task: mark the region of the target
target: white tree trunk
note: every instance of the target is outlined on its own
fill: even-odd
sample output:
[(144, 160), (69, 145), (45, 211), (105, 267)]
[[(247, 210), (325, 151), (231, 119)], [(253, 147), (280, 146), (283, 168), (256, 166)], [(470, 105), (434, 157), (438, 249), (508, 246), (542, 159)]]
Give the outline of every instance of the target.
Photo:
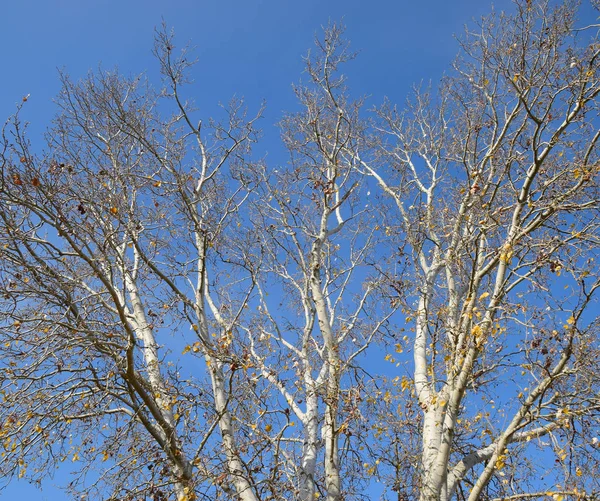
[[(325, 480), (327, 492), (327, 499), (330, 501), (339, 501), (342, 499), (341, 494), (341, 484), (339, 460), (338, 437), (336, 427), (336, 423), (337, 405), (327, 405), (325, 413), (325, 421), (323, 427), (323, 436), (325, 443)], [(338, 397), (332, 394), (331, 399)]]
[(156, 428), (162, 439), (167, 453), (171, 458), (171, 473), (174, 480), (174, 488), (178, 501), (188, 500), (189, 486), (192, 476), (192, 467), (185, 455), (177, 435), (176, 425), (172, 410), (172, 403), (166, 391), (160, 370), (160, 362), (156, 340), (154, 334), (146, 317), (145, 309), (136, 282), (129, 273), (125, 271), (124, 278), (126, 288), (133, 310), (133, 316), (135, 320), (134, 331), (143, 344), (143, 354), (149, 381), (157, 407), (156, 411), (160, 413), (163, 422)]
[(339, 392), (339, 378), (338, 374), (340, 366), (338, 348), (332, 327), (325, 297), (321, 288), (320, 266), (321, 260), (322, 245), (327, 233), (327, 219), (325, 214), (321, 230), (321, 234), (314, 244), (311, 261), (312, 274), (310, 278), (310, 284), (320, 329), (326, 347), (327, 381), (325, 404), (325, 418), (322, 432), (325, 443), (325, 479), (328, 501), (341, 501), (341, 480), (339, 470), (338, 436), (336, 427)]
[(238, 496), (241, 501), (259, 501), (256, 496), (248, 479), (248, 473), (245, 469), (238, 452), (235, 443), (234, 429), (231, 416), (227, 408), (228, 401), (225, 378), (222, 368), (222, 363), (207, 354), (205, 358), (207, 364), (211, 379), (213, 389), (215, 405), (215, 410), (219, 416), (219, 427), (221, 434), (223, 447), (226, 457), (228, 470)]
[(319, 445), (318, 430), (319, 426), (318, 417), (318, 397), (312, 385), (307, 387), (306, 406), (306, 412), (304, 418), (304, 440), (302, 456), (302, 469), (300, 475), (300, 501), (314, 501), (315, 497), (315, 477), (318, 451)]

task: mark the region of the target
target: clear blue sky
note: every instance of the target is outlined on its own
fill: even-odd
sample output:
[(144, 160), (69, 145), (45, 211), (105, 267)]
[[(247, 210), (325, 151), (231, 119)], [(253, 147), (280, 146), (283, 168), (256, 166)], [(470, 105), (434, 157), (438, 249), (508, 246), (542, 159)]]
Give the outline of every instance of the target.
[[(0, 85), (0, 116), (2, 120), (14, 111), (15, 104), (26, 94), (31, 94), (24, 117), (30, 122), (34, 139), (39, 138), (54, 113), (52, 99), (58, 90), (57, 68), (65, 68), (75, 80), (100, 64), (109, 69), (117, 66), (125, 74), (147, 72), (151, 80), (157, 81), (157, 66), (151, 55), (154, 28), (162, 19), (175, 28), (180, 46), (189, 41), (196, 47), (200, 62), (195, 71), (193, 88), (188, 89), (208, 116), (219, 101), (225, 102), (234, 94), (244, 97), (253, 109), (265, 98), (268, 108), (263, 123), (268, 140), (261, 146), (265, 151), (278, 148), (273, 141), (277, 134), (273, 126), (280, 119), (282, 111), (295, 106), (291, 85), (302, 77), (302, 56), (312, 44), (314, 34), (329, 20), (344, 20), (354, 49), (361, 51), (358, 60), (348, 67), (349, 83), (353, 93), (370, 95), (372, 104), (378, 103), (386, 95), (399, 105), (404, 102), (413, 83), (433, 81), (434, 85), (448, 68), (458, 49), (452, 35), (461, 33), (465, 24), (491, 10), (492, 0), (370, 0), (173, 0), (169, 2), (152, 0), (5, 0), (0, 11), (0, 39), (2, 50)], [(65, 471), (45, 484), (42, 493), (22, 482), (14, 483), (0, 494), (0, 500), (58, 501), (66, 497), (52, 485), (65, 482), (67, 465)], [(496, 10), (510, 8), (509, 0), (496, 0)]]
[[(351, 88), (357, 93), (371, 95), (378, 102), (385, 94), (401, 105), (414, 82), (438, 80), (456, 53), (458, 47), (451, 36), (462, 31), (464, 23), (491, 10), (492, 0), (463, 0), (451, 2), (441, 0), (401, 1), (383, 0), (251, 0), (177, 0), (160, 2), (155, 0), (21, 0), (3, 3), (0, 18), (0, 35), (3, 51), (0, 85), (0, 117), (4, 120), (24, 94), (31, 94), (26, 116), (35, 132), (41, 131), (52, 114), (51, 100), (58, 90), (57, 68), (64, 68), (76, 79), (99, 65), (109, 69), (117, 66), (126, 74), (145, 72), (155, 78), (157, 68), (151, 54), (154, 27), (163, 19), (175, 28), (180, 46), (189, 40), (196, 47), (200, 63), (195, 72), (197, 102), (209, 111), (218, 101), (227, 102), (233, 94), (244, 95), (250, 104), (266, 99), (268, 106), (266, 126), (276, 122), (284, 109), (290, 108), (294, 98), (289, 85), (299, 79), (302, 69), (301, 57), (311, 45), (314, 33), (329, 20), (344, 20), (354, 48), (361, 51), (360, 58), (349, 68)], [(509, 0), (497, 0), (496, 9), (510, 7)]]

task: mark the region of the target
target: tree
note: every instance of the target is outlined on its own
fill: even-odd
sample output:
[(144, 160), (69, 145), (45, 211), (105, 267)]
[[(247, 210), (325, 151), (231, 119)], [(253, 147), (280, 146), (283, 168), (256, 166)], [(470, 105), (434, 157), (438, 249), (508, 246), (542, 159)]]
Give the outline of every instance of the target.
[[(597, 429), (598, 392), (597, 355), (598, 319), (591, 302), (600, 284), (595, 268), (598, 246), (598, 99), (599, 95), (597, 25), (575, 30), (576, 5), (570, 1), (553, 7), (549, 2), (517, 2), (515, 16), (492, 15), (466, 34), (454, 74), (443, 81), (438, 97), (418, 91), (408, 111), (400, 112), (389, 103), (378, 109), (373, 158), (354, 156), (366, 174), (374, 177), (396, 208), (387, 225), (395, 229), (410, 262), (408, 275), (416, 286), (406, 285), (407, 272), (397, 278), (403, 285), (399, 297), (414, 323), (414, 391), (422, 412), (421, 452), (418, 496), (421, 500), (542, 497), (554, 492), (556, 497), (585, 497), (585, 490), (597, 492), (597, 454), (592, 433)], [(551, 474), (561, 479), (556, 482), (530, 484), (532, 478)], [(534, 453), (531, 465), (524, 459), (535, 448), (554, 452)]]
[(556, 498), (592, 499), (598, 496), (600, 389), (597, 303), (599, 222), (598, 25), (578, 27), (576, 3), (516, 2), (514, 14), (491, 14), (466, 34), (452, 73), (443, 79), (438, 92), (417, 90), (404, 112), (388, 102), (365, 113), (363, 99), (352, 99), (340, 69), (354, 57), (340, 27), (330, 25), (306, 60), (308, 82), (295, 88), (301, 111), (285, 115), (279, 127), (291, 158), (286, 166), (270, 166), (253, 155), (261, 110), (248, 117), (244, 103), (235, 100), (223, 109), (222, 120), (197, 120), (198, 112), (183, 94), (192, 62), (185, 50), (176, 56), (172, 34), (158, 30), (155, 51), (164, 81), (158, 92), (143, 78), (128, 79), (101, 70), (76, 84), (63, 74), (58, 115), (49, 131), (47, 153), (31, 147), (18, 113), (4, 126), (0, 186), (0, 298), (2, 475), (40, 480), (66, 459), (77, 469), (68, 490), (87, 490), (100, 499), (298, 499), (367, 497), (374, 478), (386, 485), (383, 496), (419, 500)]
[[(362, 468), (354, 433), (360, 441), (362, 421), (360, 409), (365, 390), (365, 378), (357, 361), (386, 328), (395, 309), (380, 305), (386, 288), (372, 260), (380, 237), (372, 224), (376, 217), (376, 208), (364, 203), (365, 179), (354, 167), (354, 161), (344, 153), (357, 147), (363, 128), (359, 114), (362, 102), (349, 102), (342, 94), (343, 78), (323, 83), (322, 79), (351, 56), (338, 28), (333, 27), (327, 31), (316, 56), (306, 61), (311, 84), (294, 88), (303, 111), (287, 115), (281, 123), (282, 137), (290, 153), (289, 168), (269, 174), (265, 168), (258, 183), (260, 196), (254, 207), (253, 227), (264, 229), (259, 234), (262, 262), (255, 280), (260, 297), (259, 316), (250, 327), (243, 327), (248, 333), (252, 358), (263, 377), (279, 392), (284, 414), (294, 415), (301, 427), (302, 448), (293, 455), (299, 459), (291, 465), (292, 480), (299, 479), (299, 487), (290, 489), (302, 500), (314, 499), (321, 487), (329, 499), (338, 500), (350, 495), (359, 495), (364, 488), (362, 476), (353, 472)], [(271, 302), (265, 292), (272, 286), (281, 288), (284, 294), (283, 301)], [(322, 450), (322, 479), (317, 482), (317, 462)], [(342, 478), (347, 479), (342, 489)]]
[[(175, 104), (175, 114), (164, 118), (156, 114), (160, 96), (141, 78), (130, 80), (101, 71), (76, 85), (63, 75), (63, 89), (57, 101), (61, 111), (48, 135), (49, 152), (40, 158), (32, 153), (17, 115), (12, 122), (12, 139), (5, 137), (2, 175), (3, 359), (7, 364), (3, 372), (2, 390), (7, 406), (2, 432), (6, 459), (3, 474), (8, 475), (17, 464), (18, 476), (25, 476), (29, 466), (35, 479), (64, 458), (83, 462), (79, 478), (83, 481), (91, 463), (110, 462), (94, 483), (102, 493), (107, 486), (112, 499), (133, 499), (141, 495), (166, 500), (171, 489), (179, 500), (193, 498), (196, 483), (216, 476), (203, 452), (216, 426), (220, 430), (223, 455), (215, 466), (227, 473), (244, 499), (254, 499), (236, 447), (229, 400), (234, 398), (235, 358), (226, 350), (232, 323), (246, 303), (245, 283), (220, 285), (226, 266), (213, 271), (213, 262), (223, 261), (215, 251), (237, 220), (239, 207), (249, 194), (243, 173), (251, 144), (256, 140), (255, 117), (246, 121), (243, 103), (233, 101), (225, 111), (225, 122), (191, 123), (189, 104), (183, 102), (178, 89), (185, 82), (186, 54), (174, 58), (172, 37), (162, 30), (157, 36), (156, 54), (166, 83), (162, 95)], [(192, 374), (184, 375), (169, 355), (172, 340), (159, 341), (157, 337), (189, 330), (185, 337), (204, 362), (212, 392)], [(216, 306), (223, 293), (223, 308)], [(211, 416), (199, 419), (209, 408)]]

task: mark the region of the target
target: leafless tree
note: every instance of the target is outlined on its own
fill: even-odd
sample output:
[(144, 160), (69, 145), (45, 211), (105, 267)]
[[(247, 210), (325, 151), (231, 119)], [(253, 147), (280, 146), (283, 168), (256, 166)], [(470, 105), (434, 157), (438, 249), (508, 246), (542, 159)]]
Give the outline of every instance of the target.
[[(354, 161), (343, 153), (357, 148), (363, 132), (359, 114), (362, 103), (346, 101), (343, 78), (334, 77), (335, 68), (352, 56), (347, 45), (340, 38), (340, 31), (333, 28), (326, 31), (324, 40), (317, 39), (317, 55), (307, 57), (308, 84), (297, 86), (295, 90), (302, 107), (302, 112), (287, 115), (281, 123), (283, 139), (291, 154), (289, 166), (274, 171), (265, 169), (260, 184), (260, 200), (255, 206), (254, 227), (259, 228), (264, 260), (256, 280), (260, 298), (257, 318), (247, 330), (253, 359), (263, 377), (278, 391), (286, 415), (292, 415), (302, 430), (296, 442), (302, 444), (298, 451), (288, 454), (294, 463), (290, 471), (297, 484), (298, 499), (311, 500), (324, 491), (328, 499), (337, 500), (360, 492), (362, 475), (346, 475), (348, 468), (361, 469), (361, 454), (354, 454), (349, 450), (356, 447), (354, 435), (362, 435), (361, 400), (365, 398), (364, 375), (358, 368), (360, 359), (371, 343), (385, 331), (394, 308), (380, 307), (382, 280), (373, 262), (379, 237), (376, 209), (369, 204), (363, 177), (354, 167)], [(279, 291), (281, 300), (270, 300), (267, 292), (274, 287)], [(323, 479), (317, 482), (320, 451)], [(342, 488), (342, 477), (348, 479)]]
[[(79, 474), (82, 481), (93, 463), (108, 463), (95, 483), (117, 499), (135, 499), (141, 495), (167, 500), (173, 490), (178, 500), (193, 499), (198, 484), (224, 473), (243, 499), (257, 499), (236, 444), (231, 410), (243, 403), (236, 397), (235, 354), (227, 348), (232, 328), (253, 287), (233, 264), (229, 272), (222, 251), (239, 218), (239, 209), (252, 189), (243, 176), (251, 144), (257, 139), (256, 117), (247, 120), (243, 103), (234, 101), (224, 109), (224, 122), (193, 122), (194, 109), (180, 95), (189, 61), (185, 52), (175, 57), (172, 38), (165, 30), (157, 33), (156, 51), (166, 87), (158, 94), (141, 78), (127, 79), (102, 70), (75, 84), (63, 75), (63, 87), (57, 103), (61, 110), (48, 134), (48, 153), (39, 156), (32, 152), (18, 113), (4, 130), (1, 189), (2, 249), (2, 328), (3, 474), (43, 476), (52, 464), (68, 459), (83, 465)], [(209, 388), (188, 369), (178, 368), (176, 356), (185, 345), (202, 356), (193, 365), (207, 368)], [(220, 430), (219, 453), (216, 462), (207, 452), (215, 429)], [(165, 119), (156, 111), (164, 99), (174, 105), (174, 113)], [(234, 231), (234, 241), (244, 238)]]
[(412, 393), (422, 410), (420, 478), (411, 495), (422, 500), (470, 499), (518, 499), (551, 496), (582, 497), (598, 491), (596, 439), (589, 435), (598, 427), (598, 321), (595, 294), (600, 284), (597, 272), (598, 232), (598, 140), (599, 50), (597, 25), (578, 28), (576, 3), (516, 2), (514, 15), (493, 14), (465, 34), (452, 74), (443, 80), (438, 95), (418, 90), (406, 112), (388, 103), (377, 109), (372, 154), (345, 153), (359, 161), (363, 174), (374, 177), (395, 208), (387, 223), (409, 257), (410, 265), (397, 280), (404, 284), (398, 296), (413, 330), (414, 386)]
[(39, 480), (64, 460), (76, 469), (70, 490), (86, 489), (104, 499), (173, 499), (310, 500), (321, 496), (337, 501), (366, 497), (375, 479), (387, 486), (383, 496), (402, 500), (592, 498), (599, 495), (600, 350), (598, 346), (599, 138), (598, 26), (578, 22), (576, 3), (517, 0), (513, 14), (491, 14), (461, 38), (461, 54), (437, 91), (418, 89), (403, 110), (388, 102), (366, 113), (363, 98), (352, 98), (341, 70), (354, 57), (339, 25), (328, 26), (306, 59), (306, 81), (295, 88), (301, 111), (285, 115), (280, 125), (290, 162), (272, 166), (252, 154), (261, 110), (249, 117), (242, 101), (231, 101), (218, 120), (204, 120), (186, 97), (191, 55), (175, 50), (172, 34), (158, 30), (155, 50), (164, 84), (157, 92), (142, 78), (129, 79), (101, 70), (76, 84), (65, 76), (45, 154), (30, 146), (19, 112), (3, 128), (0, 187), (0, 364), (2, 475)]

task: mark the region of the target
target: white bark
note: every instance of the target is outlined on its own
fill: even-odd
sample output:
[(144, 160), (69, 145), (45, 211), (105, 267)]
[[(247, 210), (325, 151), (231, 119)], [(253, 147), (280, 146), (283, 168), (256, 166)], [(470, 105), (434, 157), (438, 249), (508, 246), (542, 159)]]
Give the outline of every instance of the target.
[(218, 423), (230, 478), (241, 501), (259, 501), (249, 479), (250, 475), (243, 463), (236, 445), (235, 430), (232, 417), (228, 408), (229, 398), (228, 384), (223, 369), (223, 362), (216, 356), (217, 350), (209, 337), (205, 298), (212, 313), (225, 334), (228, 330), (228, 326), (210, 297), (207, 284), (208, 274), (206, 267), (206, 242), (202, 234), (196, 232), (196, 242), (198, 254), (196, 297), (196, 312), (198, 323), (196, 332), (198, 333), (203, 349), (208, 372), (210, 376), (213, 391), (215, 410), (218, 417)]
[(228, 409), (228, 398), (227, 383), (223, 371), (223, 366), (221, 362), (208, 354), (205, 357), (211, 379), (215, 402), (215, 410), (219, 417), (219, 427), (222, 439), (223, 449), (226, 456), (227, 465), (231, 480), (234, 485), (237, 494), (242, 501), (258, 501), (252, 485), (248, 479), (248, 472), (240, 458), (239, 453), (236, 447), (235, 434), (232, 418)]
[(304, 435), (304, 441), (302, 451), (302, 463), (300, 475), (300, 501), (314, 501), (316, 489), (315, 486), (315, 480), (319, 443), (318, 430), (319, 426), (318, 415), (318, 397), (314, 386), (314, 382), (309, 381), (307, 385), (306, 404), (306, 411), (303, 417)]
[[(192, 475), (192, 466), (186, 457), (180, 442), (172, 409), (173, 402), (165, 387), (160, 368), (160, 361), (157, 343), (152, 328), (147, 320), (146, 311), (139, 290), (136, 279), (140, 262), (137, 250), (134, 250), (134, 260), (132, 272), (124, 268), (123, 278), (129, 301), (132, 305), (133, 329), (137, 337), (143, 344), (142, 349), (148, 378), (156, 405), (155, 412), (159, 413), (157, 429), (165, 446), (165, 451), (171, 458), (171, 471), (174, 481), (174, 488), (178, 501), (185, 501), (189, 492)], [(123, 245), (123, 254), (127, 246)]]
[(326, 300), (323, 294), (320, 273), (323, 240), (327, 237), (327, 213), (324, 213), (321, 228), (321, 233), (313, 245), (311, 260), (311, 270), (310, 285), (321, 333), (323, 337), (326, 349), (326, 377), (325, 416), (322, 433), (325, 444), (325, 481), (328, 499), (335, 501), (341, 500), (341, 481), (339, 469), (339, 458), (337, 424), (337, 419), (339, 392), (339, 374), (340, 364), (338, 348), (334, 333), (331, 324)]

